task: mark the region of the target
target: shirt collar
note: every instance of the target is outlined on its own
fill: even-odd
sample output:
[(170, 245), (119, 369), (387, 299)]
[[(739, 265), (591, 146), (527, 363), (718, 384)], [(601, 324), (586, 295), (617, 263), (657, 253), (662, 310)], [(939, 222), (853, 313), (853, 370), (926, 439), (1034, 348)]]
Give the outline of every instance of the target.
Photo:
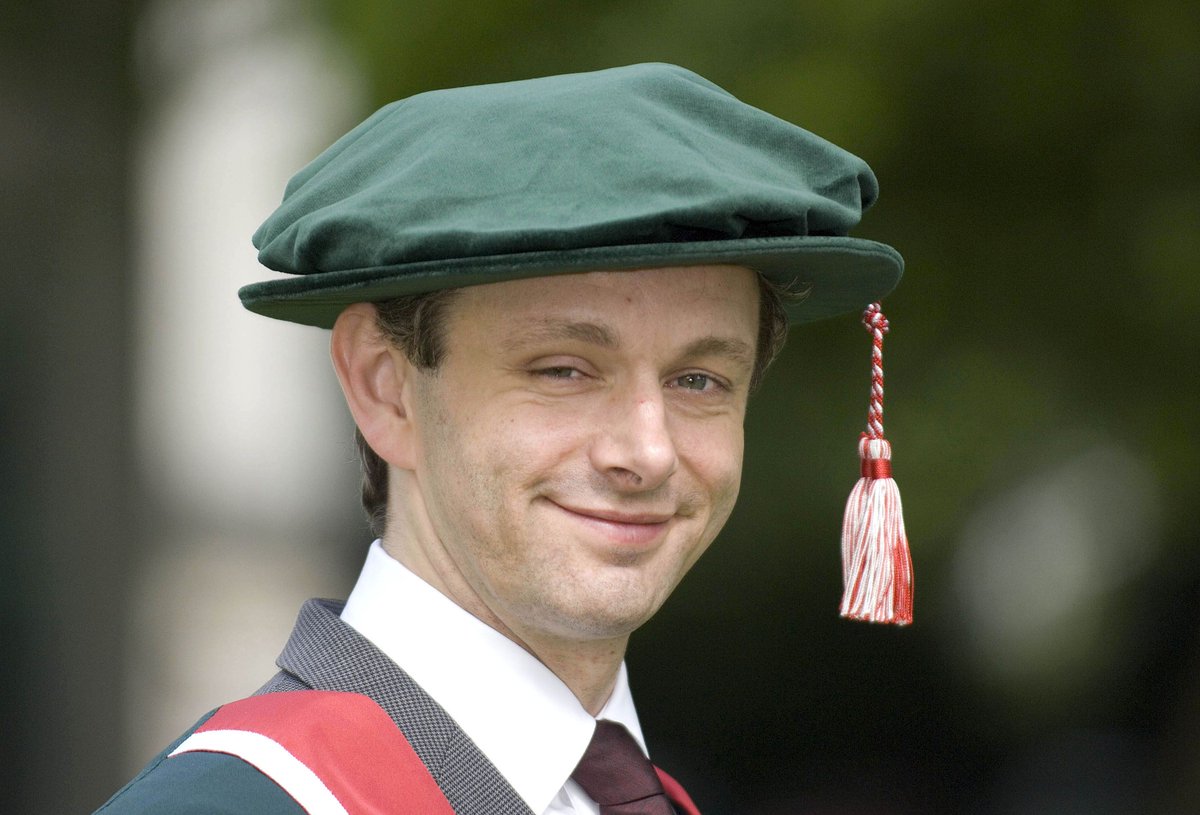
[[(595, 720), (582, 706), (567, 686), (534, 656), (454, 603), (390, 556), (377, 540), (370, 546), (365, 565), (341, 615), (344, 620), (403, 668), (459, 725), (534, 812), (544, 812), (583, 756), (594, 732)], [(613, 693), (598, 717), (624, 724), (645, 752), (645, 744), (628, 684), (626, 666), (621, 663)]]

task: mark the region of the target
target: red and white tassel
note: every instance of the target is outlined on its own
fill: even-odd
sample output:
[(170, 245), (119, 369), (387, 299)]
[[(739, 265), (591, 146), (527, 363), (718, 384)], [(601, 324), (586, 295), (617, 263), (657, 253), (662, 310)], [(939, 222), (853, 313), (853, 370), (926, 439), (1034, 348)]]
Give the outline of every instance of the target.
[(852, 491), (845, 510), (842, 535), (843, 591), (840, 616), (863, 621), (906, 625), (912, 622), (912, 564), (903, 520), (901, 499), (891, 471), (891, 447), (883, 433), (883, 380), (882, 357), (883, 336), (888, 332), (889, 325), (877, 302), (864, 311), (863, 321), (873, 340), (872, 361), (872, 383), (867, 429), (860, 438), (861, 477)]

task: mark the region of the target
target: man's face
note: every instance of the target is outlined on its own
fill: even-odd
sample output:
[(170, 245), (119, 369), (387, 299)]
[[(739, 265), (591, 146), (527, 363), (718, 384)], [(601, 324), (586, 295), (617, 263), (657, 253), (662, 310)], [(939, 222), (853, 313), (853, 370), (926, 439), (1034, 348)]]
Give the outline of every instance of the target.
[(447, 313), (445, 356), (437, 371), (413, 373), (411, 406), (417, 456), (400, 527), (417, 536), (422, 559), (432, 564), (435, 584), (472, 613), (523, 641), (545, 638), (574, 641), (622, 637), (649, 619), (724, 525), (738, 494), (743, 452), (743, 424), (758, 327), (759, 291), (754, 273), (737, 267), (715, 266), (570, 275), (499, 283), (462, 289)]

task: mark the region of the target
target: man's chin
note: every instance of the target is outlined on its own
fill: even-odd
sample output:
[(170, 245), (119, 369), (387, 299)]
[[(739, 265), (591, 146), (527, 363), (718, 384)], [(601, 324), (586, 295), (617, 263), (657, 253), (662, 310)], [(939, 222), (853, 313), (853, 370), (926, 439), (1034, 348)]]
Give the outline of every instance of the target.
[(591, 642), (626, 638), (652, 618), (662, 605), (662, 600), (642, 597), (635, 601), (630, 596), (626, 595), (605, 603), (596, 601), (597, 597), (589, 598), (592, 602), (574, 605), (568, 609), (557, 609), (551, 618), (547, 619), (547, 628), (560, 638), (568, 641)]

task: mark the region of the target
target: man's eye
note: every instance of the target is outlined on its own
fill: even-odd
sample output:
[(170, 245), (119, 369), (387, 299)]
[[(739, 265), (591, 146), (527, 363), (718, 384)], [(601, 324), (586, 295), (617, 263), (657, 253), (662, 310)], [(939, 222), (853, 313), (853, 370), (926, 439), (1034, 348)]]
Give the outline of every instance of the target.
[(710, 384), (715, 384), (711, 378), (707, 375), (699, 373), (690, 373), (677, 378), (676, 382), (681, 388), (690, 390), (701, 391), (708, 389)]
[(565, 380), (575, 378), (578, 374), (577, 369), (566, 366), (553, 366), (539, 369), (535, 372), (541, 376), (552, 379), (558, 379)]

